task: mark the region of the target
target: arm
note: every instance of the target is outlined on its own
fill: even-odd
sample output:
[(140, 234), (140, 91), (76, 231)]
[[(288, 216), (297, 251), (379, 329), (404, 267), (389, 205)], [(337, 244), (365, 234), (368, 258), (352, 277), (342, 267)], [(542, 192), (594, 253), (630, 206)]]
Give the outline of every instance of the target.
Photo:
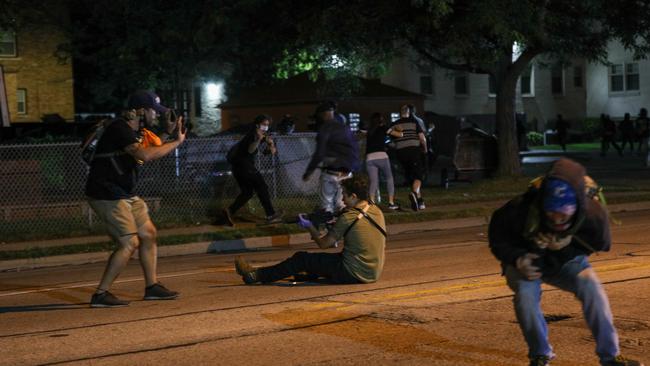
[(511, 265), (516, 266), (516, 262), (518, 258), (523, 256), (528, 252), (525, 248), (514, 245), (517, 240), (525, 240), (522, 238), (518, 238), (518, 235), (513, 235), (513, 223), (516, 221), (508, 215), (508, 211), (513, 209), (510, 202), (495, 211), (492, 216), (489, 224), (488, 233), (489, 246), (494, 256), (505, 265)]
[(317, 142), (316, 150), (313, 155), (309, 164), (303, 176), (303, 180), (307, 180), (316, 168), (320, 162), (324, 159), (326, 152), (326, 147), (330, 132), (324, 125), (318, 133), (316, 144)]
[(427, 153), (427, 141), (425, 136), (424, 133), (420, 132), (419, 131), (418, 135), (420, 142), (420, 144), (422, 148), (424, 153)]
[(332, 232), (328, 232), (328, 233), (322, 236), (318, 230), (313, 226), (309, 226), (307, 229), (310, 234), (313, 241), (320, 247), (318, 248), (324, 249), (331, 248), (336, 246), (337, 240), (335, 236)]
[(166, 143), (160, 146), (152, 146), (145, 148), (139, 143), (134, 143), (129, 145), (124, 148), (125, 152), (137, 159), (145, 162), (158, 159), (166, 155), (175, 149), (184, 142), (186, 136), (186, 132), (182, 132), (182, 117), (179, 117), (179, 128), (177, 140)]

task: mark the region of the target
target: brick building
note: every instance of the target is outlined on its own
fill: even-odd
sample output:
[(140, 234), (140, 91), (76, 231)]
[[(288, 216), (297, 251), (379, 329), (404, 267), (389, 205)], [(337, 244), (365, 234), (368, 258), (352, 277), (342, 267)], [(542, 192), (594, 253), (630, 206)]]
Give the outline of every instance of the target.
[(66, 42), (65, 34), (55, 27), (46, 25), (37, 25), (24, 28), (16, 32), (0, 30), (0, 117), (4, 127), (23, 123), (64, 120), (69, 122), (74, 120), (74, 104), (72, 64), (71, 60), (62, 58), (57, 52), (57, 46)]

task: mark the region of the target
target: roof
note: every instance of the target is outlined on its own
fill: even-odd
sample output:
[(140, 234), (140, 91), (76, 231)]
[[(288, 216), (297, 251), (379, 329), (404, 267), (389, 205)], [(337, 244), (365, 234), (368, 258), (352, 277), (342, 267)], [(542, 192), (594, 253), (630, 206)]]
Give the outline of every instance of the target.
[[(333, 99), (338, 100), (342, 98), (334, 93), (323, 93), (327, 83), (322, 77), (315, 82), (310, 79), (308, 73), (303, 73), (271, 85), (259, 86), (244, 89), (237, 95), (220, 104), (220, 108), (262, 105), (307, 103), (317, 103), (325, 99)], [(371, 79), (356, 77), (360, 84), (360, 88), (344, 99), (389, 99), (420, 98), (424, 99), (423, 95), (381, 83), (379, 79)]]

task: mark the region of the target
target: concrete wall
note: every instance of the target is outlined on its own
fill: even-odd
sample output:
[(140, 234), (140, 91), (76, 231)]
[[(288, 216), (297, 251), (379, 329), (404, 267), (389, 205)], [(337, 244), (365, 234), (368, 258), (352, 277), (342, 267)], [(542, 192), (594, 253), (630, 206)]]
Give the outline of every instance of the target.
[[(6, 89), (11, 123), (32, 122), (40, 122), (43, 115), (48, 114), (58, 114), (68, 121), (73, 121), (74, 115), (73, 81), (71, 59), (61, 63), (54, 54), (58, 45), (66, 41), (65, 36), (56, 28), (35, 26), (30, 29), (25, 29), (19, 32), (16, 37), (17, 47), (17, 57), (0, 57), (0, 64), (4, 68)], [(27, 114), (17, 114), (17, 89), (27, 89)]]
[(623, 64), (633, 62), (639, 63), (639, 77), (640, 87), (639, 91), (634, 91), (619, 93), (610, 93), (609, 88), (609, 71), (607, 66), (599, 63), (591, 63), (587, 65), (587, 86), (589, 91), (586, 103), (586, 114), (590, 117), (597, 117), (602, 113), (608, 114), (614, 118), (622, 118), (626, 112), (636, 117), (641, 107), (650, 108), (650, 61), (647, 59), (634, 61), (632, 52), (625, 50), (623, 46), (617, 42), (612, 42), (609, 46), (609, 50), (607, 61), (613, 64)]

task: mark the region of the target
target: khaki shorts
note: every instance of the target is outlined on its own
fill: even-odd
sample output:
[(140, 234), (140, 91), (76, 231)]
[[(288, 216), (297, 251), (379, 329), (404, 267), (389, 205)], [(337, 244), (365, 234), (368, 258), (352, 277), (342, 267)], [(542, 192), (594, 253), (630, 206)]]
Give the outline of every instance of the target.
[(89, 204), (101, 220), (106, 224), (108, 232), (113, 238), (118, 239), (123, 236), (137, 234), (139, 228), (150, 220), (146, 203), (138, 195), (128, 199), (114, 200), (95, 200), (89, 199)]

